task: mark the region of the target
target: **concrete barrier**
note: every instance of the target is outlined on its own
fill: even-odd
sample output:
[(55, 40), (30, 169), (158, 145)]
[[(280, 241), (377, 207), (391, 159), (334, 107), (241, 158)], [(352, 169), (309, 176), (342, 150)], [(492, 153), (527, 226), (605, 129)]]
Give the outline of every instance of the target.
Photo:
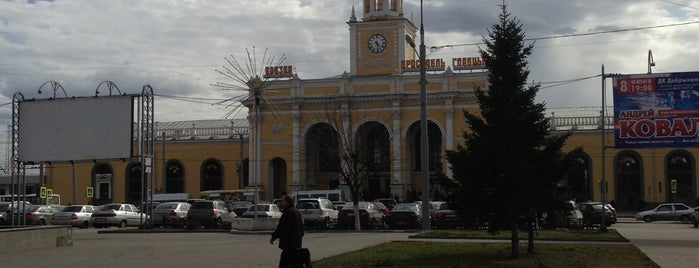
[(25, 251), (46, 248), (69, 246), (73, 246), (72, 233), (72, 227), (68, 226), (38, 226), (36, 227), (15, 228), (7, 229), (0, 229), (0, 253), (8, 253)]
[(278, 224), (279, 220), (278, 218), (260, 218), (256, 219), (248, 218), (235, 218), (232, 223), (232, 231), (268, 231), (275, 230)]

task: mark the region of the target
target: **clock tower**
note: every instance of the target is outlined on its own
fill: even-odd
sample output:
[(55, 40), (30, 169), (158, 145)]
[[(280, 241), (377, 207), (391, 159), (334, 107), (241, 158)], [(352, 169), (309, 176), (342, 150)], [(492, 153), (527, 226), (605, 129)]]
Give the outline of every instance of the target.
[(348, 24), (350, 28), (350, 74), (362, 76), (373, 75), (388, 75), (401, 73), (401, 60), (415, 59), (415, 51), (406, 41), (406, 35), (415, 40), (417, 29), (414, 24), (403, 16), (403, 0), (363, 0), (362, 20), (358, 21), (353, 7), (352, 13)]

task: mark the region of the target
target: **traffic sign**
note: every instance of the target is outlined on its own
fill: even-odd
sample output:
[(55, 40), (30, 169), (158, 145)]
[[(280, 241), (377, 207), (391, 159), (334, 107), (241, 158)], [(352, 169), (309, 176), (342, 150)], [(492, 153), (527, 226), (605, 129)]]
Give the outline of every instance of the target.
[(677, 180), (673, 180), (675, 179), (671, 180), (671, 193), (676, 194), (677, 192)]
[(47, 187), (42, 187), (44, 186), (40, 187), (40, 198), (42, 199), (46, 199), (47, 197)]
[(46, 189), (46, 199), (51, 200), (53, 199), (52, 194), (53, 194), (53, 190), (51, 188), (47, 188), (49, 189)]
[(94, 196), (94, 188), (92, 187), (87, 187), (86, 190), (86, 197), (89, 198), (93, 198)]

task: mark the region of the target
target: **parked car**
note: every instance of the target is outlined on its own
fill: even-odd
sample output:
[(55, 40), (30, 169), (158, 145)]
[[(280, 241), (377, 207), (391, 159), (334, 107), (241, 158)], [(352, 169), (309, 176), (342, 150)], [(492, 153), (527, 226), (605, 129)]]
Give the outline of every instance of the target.
[(339, 211), (345, 206), (347, 202), (343, 201), (332, 201), (333, 204), (336, 210)]
[(334, 227), (338, 220), (338, 212), (330, 199), (320, 198), (305, 198), (297, 201), (296, 207), (302, 215), (304, 219), (304, 225), (311, 227), (313, 226), (327, 228), (329, 229)]
[(51, 223), (52, 217), (54, 213), (58, 212), (58, 209), (54, 207), (43, 205), (32, 205), (25, 207), (24, 212), (11, 211), (13, 212), (8, 214), (8, 218), (10, 221), (15, 217), (24, 217), (24, 223), (27, 225), (46, 225)]
[(9, 222), (7, 220), (6, 222), (8, 210), (9, 211), (11, 211), (11, 203), (7, 202), (2, 202), (4, 203), (0, 203), (0, 225), (5, 225)]
[(379, 198), (381, 199), (376, 199), (372, 202), (379, 202), (386, 206), (389, 210), (390, 211), (397, 203), (394, 199), (390, 198)]
[(388, 217), (386, 217), (386, 223), (389, 228), (395, 228), (404, 227), (408, 228), (413, 227), (418, 228), (421, 226), (422, 210), (421, 211), (422, 205), (419, 203), (398, 203), (392, 210)]
[(158, 205), (153, 211), (153, 218), (152, 223), (155, 227), (166, 226), (185, 227), (186, 217), (188, 212), (191, 206), (189, 203), (183, 202), (166, 202)]
[[(383, 222), (383, 214), (374, 203), (370, 202), (359, 202), (357, 207), (359, 211), (360, 215), (360, 226), (363, 228), (371, 228), (381, 226)], [(352, 202), (348, 202), (338, 214), (338, 220), (337, 224), (338, 228), (341, 227), (354, 227), (355, 225), (354, 205)]]
[(690, 221), (693, 214), (695, 210), (682, 203), (666, 203), (658, 205), (655, 209), (643, 211), (636, 214), (636, 220), (642, 220), (646, 222), (650, 222), (660, 220), (679, 220), (685, 222)]
[(450, 209), (448, 203), (442, 203), (431, 220), (431, 225), (435, 228), (439, 229), (446, 228), (455, 228), (464, 227), (463, 220), (459, 217), (455, 211)]
[[(581, 203), (577, 203), (578, 210), (582, 213), (583, 219), (583, 227), (591, 227), (597, 225), (601, 225), (602, 217), (602, 211), (603, 211), (601, 202), (583, 202)], [(606, 212), (605, 225), (610, 226), (617, 222), (617, 214), (615, 209), (609, 204), (605, 203)]]
[(233, 211), (240, 217), (247, 211), (252, 204), (252, 202), (248, 201), (234, 201), (230, 203), (230, 205)]
[(217, 200), (215, 201), (205, 200), (195, 202), (192, 204), (187, 214), (186, 222), (189, 229), (195, 229), (201, 227), (212, 228), (216, 228), (229, 226), (237, 215), (227, 203), (223, 201)]
[(699, 207), (698, 207), (694, 209), (693, 218), (692, 216), (694, 228), (699, 227)]
[(141, 224), (141, 221), (146, 224), (149, 220), (148, 214), (142, 214), (136, 206), (129, 204), (111, 204), (102, 206), (100, 210), (93, 212), (89, 223), (96, 228), (100, 228), (112, 226), (117, 226), (120, 228), (124, 228), (128, 226), (137, 226)]
[(390, 210), (387, 206), (380, 202), (374, 202), (374, 203), (381, 212), (383, 213), (384, 217), (389, 214), (390, 214)]
[(273, 204), (259, 204), (257, 205), (253, 205), (249, 207), (247, 211), (242, 214), (242, 218), (254, 218), (256, 213), (258, 218), (281, 218), (282, 213), (277, 205)]
[(90, 224), (90, 220), (93, 212), (95, 211), (95, 207), (91, 205), (73, 205), (64, 207), (61, 211), (54, 213), (52, 223), (54, 225), (69, 225), (82, 228), (88, 228)]

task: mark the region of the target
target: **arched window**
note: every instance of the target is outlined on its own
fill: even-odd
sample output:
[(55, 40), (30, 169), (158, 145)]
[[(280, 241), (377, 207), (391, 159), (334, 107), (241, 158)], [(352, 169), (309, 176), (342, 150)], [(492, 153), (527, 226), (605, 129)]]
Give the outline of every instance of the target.
[(269, 183), (269, 187), (272, 191), (268, 194), (271, 194), (270, 199), (280, 198), (282, 193), (287, 190), (287, 168), (286, 161), (281, 158), (275, 158), (270, 161), (269, 166), (269, 172), (268, 172), (270, 179)]
[(223, 176), (222, 165), (219, 160), (213, 159), (209, 159), (204, 161), (201, 168), (200, 191), (215, 190), (219, 190), (223, 189)]
[(141, 166), (140, 162), (132, 162), (126, 166), (126, 176), (125, 180), (126, 184), (125, 187), (126, 191), (125, 198), (126, 203), (133, 204), (139, 206), (142, 202), (142, 196), (143, 192), (142, 181)]
[[(667, 201), (674, 202), (684, 203), (693, 206), (697, 200), (696, 191), (695, 169), (694, 165), (695, 161), (691, 153), (684, 150), (675, 150), (677, 151), (670, 152), (666, 158), (666, 171), (667, 173), (666, 184)], [(671, 185), (673, 180), (676, 181), (676, 193), (673, 194), (671, 190)]]
[(306, 186), (312, 189), (325, 189), (329, 185), (329, 181), (338, 177), (337, 175), (340, 170), (340, 141), (338, 132), (330, 125), (326, 123), (317, 123), (309, 128), (306, 132), (305, 137), (306, 173)]
[(182, 163), (178, 160), (169, 160), (166, 164), (166, 174), (165, 193), (185, 193), (185, 185), (184, 168)]
[(568, 168), (566, 176), (566, 184), (570, 192), (571, 197), (578, 202), (591, 201), (592, 199), (592, 176), (591, 172), (592, 168), (590, 159), (588, 155), (584, 153), (580, 153), (571, 157), (568, 164)]
[(615, 201), (618, 207), (622, 208), (635, 210), (644, 209), (641, 206), (644, 197), (643, 193), (642, 162), (640, 155), (633, 151), (622, 151), (615, 157), (615, 179), (616, 197)]

